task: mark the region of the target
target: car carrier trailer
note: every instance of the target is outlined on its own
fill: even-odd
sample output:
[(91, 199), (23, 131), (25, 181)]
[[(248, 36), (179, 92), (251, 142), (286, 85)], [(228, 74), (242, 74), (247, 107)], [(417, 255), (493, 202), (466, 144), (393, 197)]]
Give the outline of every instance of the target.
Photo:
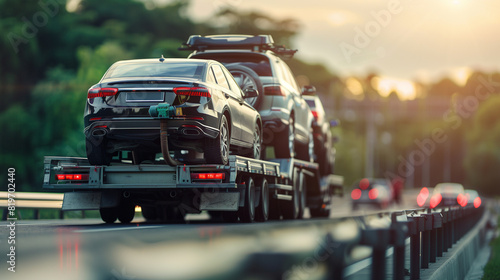
[(64, 192), (64, 197), (62, 210), (100, 210), (101, 217), (107, 223), (113, 223), (118, 219), (123, 223), (129, 223), (134, 217), (136, 204), (141, 206), (143, 216), (148, 220), (160, 220), (164, 221), (183, 220), (186, 214), (207, 211), (214, 217), (219, 217), (228, 222), (240, 221), (244, 222), (263, 221), (270, 219), (297, 219), (303, 217), (305, 209), (309, 208), (311, 217), (328, 217), (330, 213), (332, 195), (342, 186), (342, 177), (333, 175), (320, 178), (317, 164), (291, 158), (287, 159), (258, 160), (237, 156), (230, 156), (229, 164), (225, 165), (202, 164), (169, 166), (158, 161), (147, 164), (135, 165), (127, 161), (114, 162), (107, 166), (91, 166), (86, 158), (68, 157), (56, 157), (46, 156), (44, 162), (44, 179), (43, 188), (48, 191)]

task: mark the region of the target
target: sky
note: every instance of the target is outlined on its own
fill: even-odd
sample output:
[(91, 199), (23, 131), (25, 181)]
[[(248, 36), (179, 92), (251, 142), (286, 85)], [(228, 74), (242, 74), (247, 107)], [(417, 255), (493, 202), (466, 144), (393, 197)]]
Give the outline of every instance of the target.
[[(464, 83), (471, 69), (488, 71), (499, 70), (500, 64), (500, 1), (494, 0), (307, 0), (191, 0), (191, 6), (188, 12), (191, 18), (206, 19), (222, 8), (229, 6), (242, 11), (259, 11), (280, 19), (292, 18), (299, 21), (301, 28), (294, 41), (294, 47), (298, 49), (297, 57), (309, 62), (321, 62), (334, 72), (342, 76), (361, 76), (374, 72), (382, 76), (390, 89), (391, 80), (394, 85), (402, 85), (409, 80), (428, 82), (436, 81), (446, 76), (451, 76), (457, 83)], [(166, 3), (172, 0), (158, 0)]]

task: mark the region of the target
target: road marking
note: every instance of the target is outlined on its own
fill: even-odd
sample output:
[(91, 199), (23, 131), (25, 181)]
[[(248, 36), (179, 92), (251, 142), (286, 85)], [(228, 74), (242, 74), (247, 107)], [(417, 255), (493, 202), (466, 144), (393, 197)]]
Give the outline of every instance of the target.
[(72, 232), (79, 233), (84, 233), (99, 232), (114, 231), (129, 230), (146, 229), (161, 228), (165, 226), (137, 226), (135, 227), (126, 227), (114, 228), (94, 229), (90, 229), (76, 230)]

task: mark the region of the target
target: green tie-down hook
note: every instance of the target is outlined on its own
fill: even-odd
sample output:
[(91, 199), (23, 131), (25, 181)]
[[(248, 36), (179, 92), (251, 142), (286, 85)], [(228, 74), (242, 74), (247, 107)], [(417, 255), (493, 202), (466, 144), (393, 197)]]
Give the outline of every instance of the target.
[(158, 105), (154, 105), (150, 106), (149, 111), (150, 116), (156, 119), (160, 119), (160, 139), (162, 154), (166, 163), (172, 166), (175, 166), (181, 164), (180, 162), (172, 158), (169, 151), (168, 145), (168, 141), (167, 124), (169, 119), (176, 115), (177, 111), (181, 109), (171, 105), (167, 103), (159, 103)]
[(177, 110), (181, 110), (181, 108), (177, 108), (168, 103), (159, 103), (158, 105), (154, 105), (150, 106), (149, 111), (150, 116), (157, 119), (169, 119), (174, 116), (178, 114)]

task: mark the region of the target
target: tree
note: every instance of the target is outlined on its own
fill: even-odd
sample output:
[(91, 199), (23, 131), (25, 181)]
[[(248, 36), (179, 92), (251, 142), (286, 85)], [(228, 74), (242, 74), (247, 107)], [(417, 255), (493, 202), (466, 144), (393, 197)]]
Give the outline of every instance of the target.
[(499, 181), (500, 183), (500, 173), (497, 171), (500, 170), (500, 149), (498, 143), (500, 143), (500, 117), (498, 114), (498, 108), (500, 108), (500, 96), (497, 95), (490, 98), (480, 106), (474, 118), (470, 135), (467, 140), (467, 151), (465, 161), (466, 172), (468, 180), (471, 186), (488, 195), (500, 195)]

